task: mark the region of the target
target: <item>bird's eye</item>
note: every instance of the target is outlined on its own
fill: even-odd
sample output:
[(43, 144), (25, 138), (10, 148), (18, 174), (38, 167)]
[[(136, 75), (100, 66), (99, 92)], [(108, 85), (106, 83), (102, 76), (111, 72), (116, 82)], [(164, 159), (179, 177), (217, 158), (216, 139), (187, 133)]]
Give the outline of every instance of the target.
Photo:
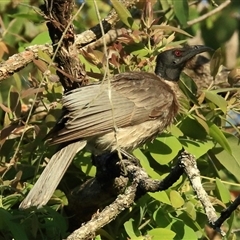
[(179, 50), (175, 50), (174, 53), (175, 56), (178, 57), (182, 56), (182, 52)]

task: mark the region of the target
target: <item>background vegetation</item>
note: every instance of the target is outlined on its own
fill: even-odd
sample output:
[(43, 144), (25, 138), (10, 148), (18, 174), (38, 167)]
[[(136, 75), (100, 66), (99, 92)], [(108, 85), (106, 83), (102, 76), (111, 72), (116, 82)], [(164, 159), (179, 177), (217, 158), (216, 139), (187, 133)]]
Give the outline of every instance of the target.
[[(161, 50), (189, 42), (208, 45), (217, 51), (210, 70), (212, 74), (218, 76), (218, 66), (223, 64), (233, 69), (232, 75), (223, 77), (224, 88), (213, 85), (209, 72), (196, 77), (202, 82), (207, 82), (205, 86), (195, 84), (190, 77), (182, 75), (181, 86), (187, 98), (181, 100), (182, 109), (174, 124), (154, 141), (134, 151), (134, 155), (140, 160), (143, 167), (152, 178), (161, 179), (170, 172), (182, 147), (196, 156), (204, 187), (208, 193), (214, 206), (219, 214), (234, 199), (240, 188), (240, 157), (238, 120), (239, 104), (239, 91), (236, 83), (232, 84), (231, 79), (235, 81), (238, 77), (239, 55), (239, 17), (240, 1), (233, 1), (224, 9), (195, 24), (191, 22), (214, 9), (224, 1), (153, 0), (149, 1), (140, 1), (132, 11), (129, 18), (130, 12), (123, 11), (121, 2), (98, 0), (97, 5), (102, 18), (106, 17), (113, 6), (119, 15), (120, 21), (117, 26), (131, 30), (108, 46), (109, 69), (112, 74), (128, 71), (154, 71), (155, 57)], [(29, 64), (11, 77), (0, 82), (0, 126), (1, 130), (0, 175), (0, 239), (61, 239), (66, 237), (70, 232), (69, 217), (63, 209), (68, 203), (65, 193), (94, 176), (95, 170), (91, 163), (90, 154), (85, 152), (78, 155), (65, 177), (63, 186), (57, 190), (46, 208), (35, 211), (19, 211), (18, 206), (34, 183), (44, 167), (44, 157), (51, 157), (53, 150), (44, 145), (43, 138), (56, 122), (61, 112), (62, 87), (55, 79), (56, 69), (52, 68), (49, 77), (45, 77), (46, 66), (52, 60), (48, 55), (39, 50), (38, 55), (45, 62), (37, 60)], [(203, 209), (192, 189), (187, 178), (183, 177), (169, 189), (163, 192), (147, 194), (136, 202), (134, 206), (117, 217), (115, 221), (99, 231), (97, 239), (214, 239), (213, 234), (206, 226), (207, 220)], [(46, 26), (38, 8), (43, 1), (26, 0), (23, 4), (13, 0), (0, 2), (0, 57), (3, 62), (14, 54), (24, 51), (26, 47), (50, 42)], [(87, 50), (79, 56), (91, 80), (101, 79), (104, 74), (106, 61), (102, 49)], [(87, 1), (74, 22), (76, 33), (80, 33), (99, 23), (93, 1)], [(240, 236), (239, 230), (240, 218), (237, 210), (224, 225), (228, 239), (236, 239)], [(79, 8), (82, 2), (78, 0), (75, 11)], [(147, 3), (152, 3), (153, 8), (146, 8)]]

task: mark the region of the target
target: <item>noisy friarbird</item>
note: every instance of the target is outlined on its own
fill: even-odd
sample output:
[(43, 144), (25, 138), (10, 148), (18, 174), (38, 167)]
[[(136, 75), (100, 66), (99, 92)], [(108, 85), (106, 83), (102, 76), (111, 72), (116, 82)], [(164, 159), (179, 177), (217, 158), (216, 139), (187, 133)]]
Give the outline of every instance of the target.
[(210, 48), (200, 45), (186, 46), (182, 48), (174, 48), (160, 53), (156, 59), (156, 64), (155, 73), (139, 72), (129, 72), (117, 74), (110, 79), (110, 85), (108, 80), (95, 84), (85, 86), (71, 91), (65, 94), (62, 99), (64, 115), (56, 126), (57, 131), (53, 131), (49, 144), (60, 144), (60, 149), (52, 157), (39, 178), (27, 196), (20, 205), (20, 208), (27, 208), (31, 206), (41, 207), (47, 203), (63, 176), (75, 155), (86, 146), (91, 151), (95, 154), (100, 154), (117, 150), (131, 151), (146, 142), (152, 140), (170, 124), (178, 112), (179, 106), (177, 96), (174, 87), (179, 79), (181, 73), (187, 62), (197, 54), (210, 50)]

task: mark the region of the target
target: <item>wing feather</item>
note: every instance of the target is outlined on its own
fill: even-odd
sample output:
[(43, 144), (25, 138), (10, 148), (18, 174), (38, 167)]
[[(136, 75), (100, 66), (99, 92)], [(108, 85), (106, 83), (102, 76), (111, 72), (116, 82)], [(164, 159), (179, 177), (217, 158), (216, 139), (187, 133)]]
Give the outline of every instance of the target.
[(110, 131), (114, 128), (114, 124), (119, 128), (139, 124), (145, 121), (152, 120), (164, 115), (168, 115), (170, 111), (174, 111), (177, 109), (172, 105), (176, 104), (174, 98), (174, 94), (169, 86), (154, 74), (148, 73), (133, 72), (131, 73), (124, 73), (116, 75), (111, 82), (111, 100), (110, 102), (108, 84), (104, 83), (91, 85), (76, 89), (70, 92), (63, 97), (63, 105), (69, 113), (64, 117), (68, 119), (65, 123), (65, 127), (59, 131), (56, 136), (52, 139), (52, 143), (59, 143), (89, 137), (93, 137)]

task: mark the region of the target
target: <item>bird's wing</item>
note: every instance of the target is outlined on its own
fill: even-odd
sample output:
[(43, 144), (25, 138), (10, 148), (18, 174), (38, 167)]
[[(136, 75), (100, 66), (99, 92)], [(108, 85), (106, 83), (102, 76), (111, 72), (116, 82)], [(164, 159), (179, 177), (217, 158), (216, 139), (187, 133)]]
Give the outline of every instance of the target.
[(86, 86), (72, 91), (63, 97), (63, 105), (66, 109), (68, 113), (65, 120), (65, 127), (58, 132), (52, 140), (53, 145), (54, 144), (71, 141), (88, 137), (92, 137), (113, 130), (115, 125), (117, 128), (139, 124), (146, 121), (170, 114), (175, 115), (176, 109), (176, 102), (174, 98), (174, 94), (168, 85), (155, 75), (150, 73), (131, 72), (116, 75), (111, 81), (110, 89), (107, 83)]

